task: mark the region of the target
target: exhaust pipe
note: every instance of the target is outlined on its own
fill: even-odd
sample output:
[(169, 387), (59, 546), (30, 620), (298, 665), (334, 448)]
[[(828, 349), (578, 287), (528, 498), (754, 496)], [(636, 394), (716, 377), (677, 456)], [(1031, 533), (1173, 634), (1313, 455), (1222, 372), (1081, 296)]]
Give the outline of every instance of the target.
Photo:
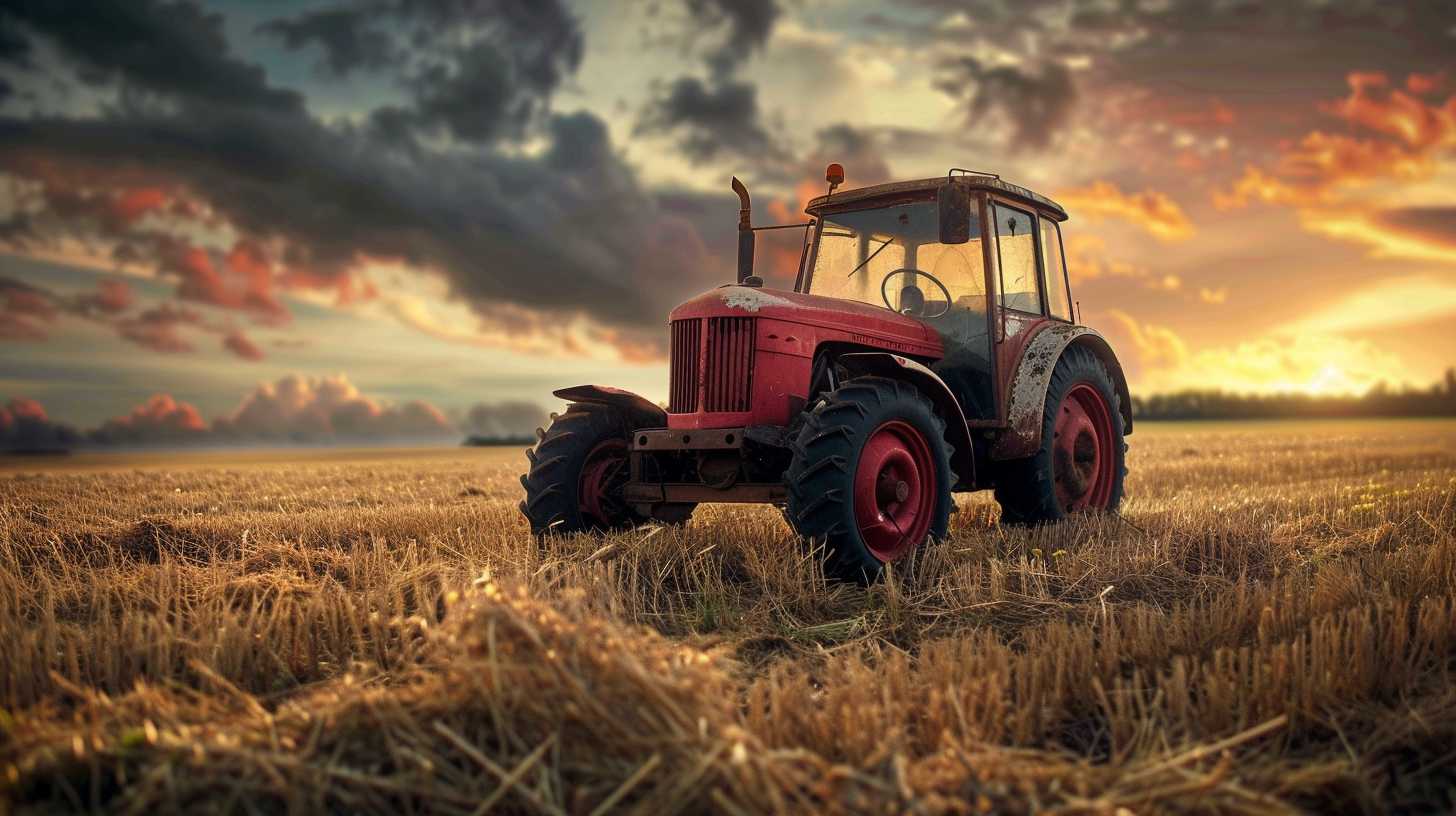
[(733, 176), (731, 184), (733, 190), (738, 196), (740, 203), (738, 230), (737, 283), (742, 284), (753, 274), (755, 246), (755, 237), (751, 223), (750, 199), (747, 189), (737, 178)]

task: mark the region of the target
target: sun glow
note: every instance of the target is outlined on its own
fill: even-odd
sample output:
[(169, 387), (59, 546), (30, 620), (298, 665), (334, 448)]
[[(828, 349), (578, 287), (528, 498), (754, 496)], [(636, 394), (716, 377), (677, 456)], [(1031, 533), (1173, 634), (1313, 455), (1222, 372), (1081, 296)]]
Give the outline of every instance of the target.
[(1336, 363), (1327, 363), (1301, 388), (1292, 389), (1315, 395), (1323, 395), (1350, 392), (1351, 384), (1344, 371)]
[(1297, 393), (1318, 396), (1360, 395), (1381, 382), (1403, 382), (1409, 375), (1399, 356), (1374, 346), (1369, 340), (1354, 339), (1335, 334), (1268, 335), (1230, 345), (1193, 349), (1168, 326), (1138, 323), (1126, 315), (1114, 312), (1113, 319), (1099, 322), (1129, 368), (1134, 390), (1150, 393), (1190, 390), (1217, 390), (1247, 394)]

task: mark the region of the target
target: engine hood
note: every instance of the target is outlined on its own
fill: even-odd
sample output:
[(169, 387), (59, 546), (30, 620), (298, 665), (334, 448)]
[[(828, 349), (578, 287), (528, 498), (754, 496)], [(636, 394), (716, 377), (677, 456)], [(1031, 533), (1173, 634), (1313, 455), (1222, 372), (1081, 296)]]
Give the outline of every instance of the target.
[(895, 313), (887, 308), (874, 306), (856, 301), (768, 288), (726, 285), (704, 293), (685, 302), (671, 312), (670, 320), (709, 317), (759, 317), (842, 331), (851, 334), (865, 334), (885, 340), (925, 344), (927, 352), (940, 346), (939, 338), (932, 330), (916, 319)]

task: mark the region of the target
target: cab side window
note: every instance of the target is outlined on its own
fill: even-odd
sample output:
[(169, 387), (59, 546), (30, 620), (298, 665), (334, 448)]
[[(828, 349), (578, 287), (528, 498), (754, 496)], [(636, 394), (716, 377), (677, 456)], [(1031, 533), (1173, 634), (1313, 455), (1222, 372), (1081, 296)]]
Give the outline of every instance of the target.
[(1001, 302), (1003, 307), (1037, 314), (1042, 314), (1039, 270), (1034, 217), (1029, 213), (999, 204), (993, 206), (1000, 268)]
[(1043, 265), (1046, 277), (1047, 300), (1051, 315), (1066, 320), (1072, 320), (1072, 306), (1068, 290), (1061, 242), (1057, 223), (1047, 218), (1040, 218)]

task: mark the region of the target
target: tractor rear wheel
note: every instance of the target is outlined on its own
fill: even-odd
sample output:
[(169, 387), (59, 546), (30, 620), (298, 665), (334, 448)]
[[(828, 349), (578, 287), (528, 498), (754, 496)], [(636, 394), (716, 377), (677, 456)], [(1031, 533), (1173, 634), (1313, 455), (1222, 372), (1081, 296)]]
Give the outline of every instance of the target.
[(803, 426), (791, 446), (793, 455), (786, 477), (788, 485), (787, 519), (800, 535), (823, 547), (826, 577), (864, 584), (879, 578), (885, 564), (907, 554), (928, 539), (944, 537), (953, 503), (950, 490), (957, 477), (951, 472), (944, 423), (926, 397), (907, 383), (885, 378), (865, 377), (851, 380), (827, 395), (803, 416)]
[(1119, 399), (1110, 374), (1100, 360), (1087, 349), (1072, 348), (1062, 355), (1053, 373), (1045, 399), (1040, 449), (1032, 457), (1003, 464), (996, 480), (995, 496), (1002, 509), (1002, 521), (1013, 524), (1035, 524), (1059, 521), (1076, 512), (1116, 512), (1122, 499), (1126, 470), (1124, 432)]
[(527, 497), (518, 505), (536, 535), (620, 530), (658, 518), (665, 523), (684, 523), (692, 513), (694, 505), (666, 504), (654, 509), (653, 517), (642, 515), (624, 500), (623, 489), (630, 476), (628, 458), (631, 429), (623, 412), (611, 406), (589, 403), (573, 403), (542, 432), (535, 447), (528, 450), (529, 472), (520, 478)]

